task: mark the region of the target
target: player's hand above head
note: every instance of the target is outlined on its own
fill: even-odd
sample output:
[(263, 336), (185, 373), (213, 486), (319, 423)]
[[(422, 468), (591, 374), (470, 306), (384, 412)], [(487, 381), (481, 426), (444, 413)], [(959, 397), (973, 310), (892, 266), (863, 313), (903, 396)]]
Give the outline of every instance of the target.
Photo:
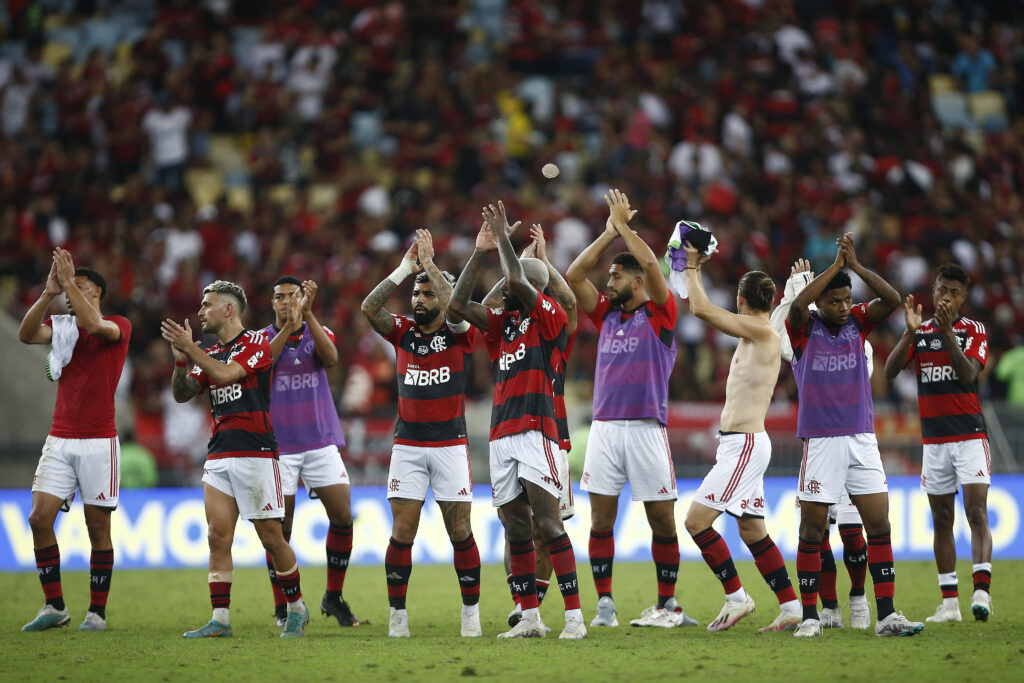
[(433, 260), (435, 254), (431, 234), (428, 229), (416, 229), (416, 241), (418, 248), (419, 258), (421, 263), (429, 260)]
[(534, 239), (521, 251), (520, 258), (535, 258), (537, 253), (537, 243)]
[(418, 248), (419, 244), (417, 240), (414, 239), (402, 259), (413, 264), (413, 273), (418, 272), (417, 268), (418, 254)]
[(535, 253), (536, 257), (547, 262), (546, 243), (546, 239), (541, 225), (536, 223), (531, 226), (530, 234), (533, 239), (533, 243), (535, 246)]
[(917, 304), (915, 309), (915, 300), (913, 294), (907, 296), (904, 302), (904, 315), (906, 324), (908, 331), (913, 332), (917, 330), (921, 325), (923, 321), (922, 316), (922, 304)]
[(859, 267), (859, 263), (853, 241), (853, 233), (847, 233), (840, 237), (837, 241), (840, 250), (843, 254), (845, 261), (845, 266), (854, 270)]
[(710, 255), (701, 253), (687, 241), (683, 241), (683, 248), (687, 258), (687, 267), (699, 267), (701, 266), (710, 259)]
[(623, 193), (617, 189), (613, 188), (605, 196), (605, 200), (609, 207), (611, 222), (618, 228), (625, 227), (632, 218), (638, 212), (630, 209), (628, 197)]
[(486, 219), (485, 219), (482, 224), (476, 239), (475, 248), (480, 251), (492, 251), (497, 249), (497, 243)]
[(810, 262), (803, 258), (801, 258), (796, 260), (791, 268), (791, 276), (802, 273), (810, 273), (811, 277), (814, 275), (811, 269)]
[(48, 296), (56, 296), (63, 292), (63, 289), (58, 278), (57, 273), (56, 263), (52, 262), (45, 284), (44, 291)]
[(53, 264), (56, 270), (56, 276), (61, 287), (65, 289), (73, 282), (75, 267), (70, 252), (58, 247), (53, 251)]

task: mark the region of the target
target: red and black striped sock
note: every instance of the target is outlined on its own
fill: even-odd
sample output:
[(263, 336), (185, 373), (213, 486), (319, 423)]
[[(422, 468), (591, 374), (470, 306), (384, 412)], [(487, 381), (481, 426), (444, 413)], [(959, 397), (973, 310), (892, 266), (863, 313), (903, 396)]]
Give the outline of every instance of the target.
[(268, 550), (265, 554), (268, 573), (274, 599), (276, 615), (280, 617), (284, 616), (286, 601), (283, 593), (278, 582), (277, 576), (270, 553)]
[(288, 603), (294, 603), (299, 601), (302, 597), (300, 585), (300, 577), (297, 565), (291, 572), (284, 574), (279, 571), (277, 573), (279, 583)]
[(670, 598), (674, 597), (679, 568), (680, 556), (678, 539), (676, 535), (669, 537), (662, 537), (654, 535), (652, 539), (652, 556), (656, 568), (658, 595), (658, 607), (663, 607)]
[(474, 536), (471, 534), (464, 540), (453, 544), (454, 556), (454, 565), (459, 583), (463, 605), (474, 605), (479, 603), (480, 591), (480, 579), (481, 565), (478, 547), (475, 542)]
[(766, 535), (764, 538), (747, 546), (754, 558), (755, 564), (767, 584), (775, 593), (780, 605), (797, 599), (781, 553), (770, 537)]
[(412, 543), (400, 543), (392, 537), (389, 541), (389, 545), (385, 555), (385, 571), (388, 587), (387, 591), (390, 606), (398, 610), (406, 609), (406, 597), (409, 579), (411, 574), (411, 553)]
[(821, 563), (819, 582), (819, 592), (823, 608), (835, 609), (839, 607), (837, 592), (837, 567), (830, 543), (828, 530), (826, 530), (822, 538), (820, 551)]
[(559, 589), (563, 597), (565, 610), (580, 609), (580, 603), (578, 581), (574, 551), (570, 540), (567, 534), (563, 534), (545, 543), (551, 558), (551, 563), (554, 571)]
[(90, 600), (89, 611), (105, 619), (105, 609), (109, 594), (114, 558), (114, 549), (106, 550), (93, 550), (90, 559)]
[(877, 618), (880, 622), (895, 611), (893, 603), (895, 583), (895, 579), (891, 538), (889, 534), (874, 536), (869, 536), (867, 540), (867, 548), (868, 568), (872, 578), (876, 603)]
[(818, 585), (821, 567), (820, 543), (807, 541), (801, 537), (798, 542), (798, 550), (796, 563), (801, 601), (804, 619), (818, 619), (817, 605), (818, 597)]
[(327, 574), (326, 591), (328, 598), (340, 599), (352, 550), (353, 525), (340, 525), (330, 524), (326, 540)]
[(511, 597), (514, 604), (519, 605), (521, 598), (515, 589), (513, 583), (513, 577), (510, 572), (507, 576), (507, 581)]
[(209, 586), (212, 609), (229, 609), (230, 605), (230, 595), (232, 583), (221, 581), (210, 581)]
[(868, 562), (867, 557), (867, 546), (862, 531), (862, 526), (858, 524), (842, 524), (838, 526), (844, 548), (844, 562), (851, 580), (850, 596), (865, 596), (865, 586)]
[(975, 563), (972, 568), (974, 587), (975, 590), (982, 590), (986, 592), (990, 592), (991, 576), (991, 561), (984, 563)]
[(590, 562), (596, 590), (599, 597), (612, 597), (612, 584), (613, 564), (615, 549), (613, 531), (592, 531), (590, 533), (588, 548)]
[(57, 544), (35, 550), (35, 555), (37, 571), (47, 604), (58, 610), (65, 610), (65, 605), (62, 590), (60, 567), (60, 555), (59, 548)]
[(701, 551), (702, 557), (722, 584), (726, 594), (734, 593), (743, 587), (738, 575), (731, 554), (725, 541), (713, 528), (710, 527), (691, 536)]
[(546, 596), (546, 594), (550, 586), (550, 580), (546, 580), (536, 579), (537, 592), (538, 604), (542, 604)]
[(510, 539), (509, 544), (510, 549), (511, 581), (512, 590), (519, 595), (521, 608), (524, 610), (538, 607), (536, 580), (536, 555), (532, 538), (521, 542), (515, 542)]

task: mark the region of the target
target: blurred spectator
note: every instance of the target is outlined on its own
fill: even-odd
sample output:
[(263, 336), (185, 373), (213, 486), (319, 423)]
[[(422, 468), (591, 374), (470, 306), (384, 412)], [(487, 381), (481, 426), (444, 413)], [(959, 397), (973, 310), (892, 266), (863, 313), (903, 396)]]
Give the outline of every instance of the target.
[(162, 94), (156, 98), (156, 107), (147, 112), (140, 124), (149, 137), (151, 157), (156, 175), (156, 182), (170, 192), (180, 191), (184, 185), (184, 175), (186, 163), (189, 157), (188, 130), (192, 122), (192, 114), (186, 107), (172, 103), (168, 95)]
[(953, 75), (963, 80), (966, 92), (978, 92), (990, 89), (990, 75), (997, 69), (997, 64), (991, 52), (984, 48), (980, 47), (978, 38), (970, 33), (964, 33), (961, 38), (961, 50), (953, 61), (951, 70)]

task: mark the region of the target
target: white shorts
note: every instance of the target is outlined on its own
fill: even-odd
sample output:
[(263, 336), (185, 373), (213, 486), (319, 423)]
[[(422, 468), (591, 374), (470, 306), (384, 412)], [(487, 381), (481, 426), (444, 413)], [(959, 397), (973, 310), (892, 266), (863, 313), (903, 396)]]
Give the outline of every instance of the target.
[(838, 502), (844, 490), (851, 496), (864, 495), (887, 492), (887, 480), (883, 469), (875, 435), (871, 432), (848, 435), (805, 439), (803, 460), (801, 466), (799, 481), (799, 500), (832, 504)]
[(538, 429), (506, 436), (490, 441), (489, 462), (492, 487), (492, 506), (499, 507), (515, 499), (523, 492), (521, 478), (538, 486), (560, 501), (564, 488), (572, 486), (568, 480), (563, 480), (560, 470), (557, 444), (549, 440)]
[(746, 433), (719, 435), (720, 442), (716, 454), (716, 463), (701, 483), (695, 495), (694, 501), (715, 510), (725, 512), (735, 517), (756, 517), (763, 518), (765, 514), (763, 478), (771, 458), (771, 443), (766, 431), (752, 434)]
[(208, 459), (204, 464), (203, 482), (234, 498), (241, 517), (247, 520), (272, 519), (282, 519), (285, 515), (283, 490), (278, 460), (273, 458), (245, 457), (227, 457), (229, 458)]
[(934, 444), (924, 444), (921, 481), (921, 489), (930, 495), (940, 495), (955, 494), (960, 485), (981, 484), (991, 484), (991, 464), (989, 446), (987, 438), (962, 441)]
[[(829, 506), (828, 517), (830, 524), (834, 523), (840, 526), (845, 525), (862, 525), (862, 519), (859, 512), (853, 503), (847, 491), (843, 489), (838, 503)], [(801, 509), (799, 495), (794, 500), (797, 512), (798, 520)]]
[(602, 495), (617, 496), (628, 481), (634, 501), (676, 500), (677, 496), (674, 467), (664, 426), (654, 419), (630, 419), (626, 420), (596, 420), (592, 422), (587, 444), (581, 488), (588, 492)]
[(388, 478), (388, 497), (424, 501), (429, 486), (436, 501), (472, 502), (472, 480), (470, 458), (467, 444), (438, 447), (416, 446), (394, 444)]
[(116, 508), (118, 504), (120, 473), (120, 446), (118, 437), (86, 439), (69, 439), (47, 435), (33, 480), (31, 491), (47, 493), (70, 502), (76, 491), (80, 490), (84, 504), (102, 507)]
[(321, 448), (294, 454), (280, 453), (279, 464), (284, 495), (291, 496), (296, 494), (298, 487), (299, 476), (309, 490), (335, 485), (349, 485), (350, 481), (340, 453), (336, 445), (332, 444)]
[(560, 513), (562, 520), (567, 520), (574, 516), (575, 512), (568, 452), (564, 450), (558, 450), (559, 481), (563, 484), (559, 502)]

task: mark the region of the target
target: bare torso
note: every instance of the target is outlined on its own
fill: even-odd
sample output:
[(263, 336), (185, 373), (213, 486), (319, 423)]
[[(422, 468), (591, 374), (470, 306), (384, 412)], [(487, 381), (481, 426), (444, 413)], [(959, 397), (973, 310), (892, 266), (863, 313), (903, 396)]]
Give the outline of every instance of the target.
[[(771, 334), (760, 341), (741, 339), (732, 359), (726, 387), (726, 400), (721, 416), (721, 431), (726, 432), (754, 433), (764, 431), (764, 420), (775, 388), (780, 366), (780, 339), (778, 333), (771, 329)], [(770, 329), (770, 324), (765, 317), (764, 326)]]

